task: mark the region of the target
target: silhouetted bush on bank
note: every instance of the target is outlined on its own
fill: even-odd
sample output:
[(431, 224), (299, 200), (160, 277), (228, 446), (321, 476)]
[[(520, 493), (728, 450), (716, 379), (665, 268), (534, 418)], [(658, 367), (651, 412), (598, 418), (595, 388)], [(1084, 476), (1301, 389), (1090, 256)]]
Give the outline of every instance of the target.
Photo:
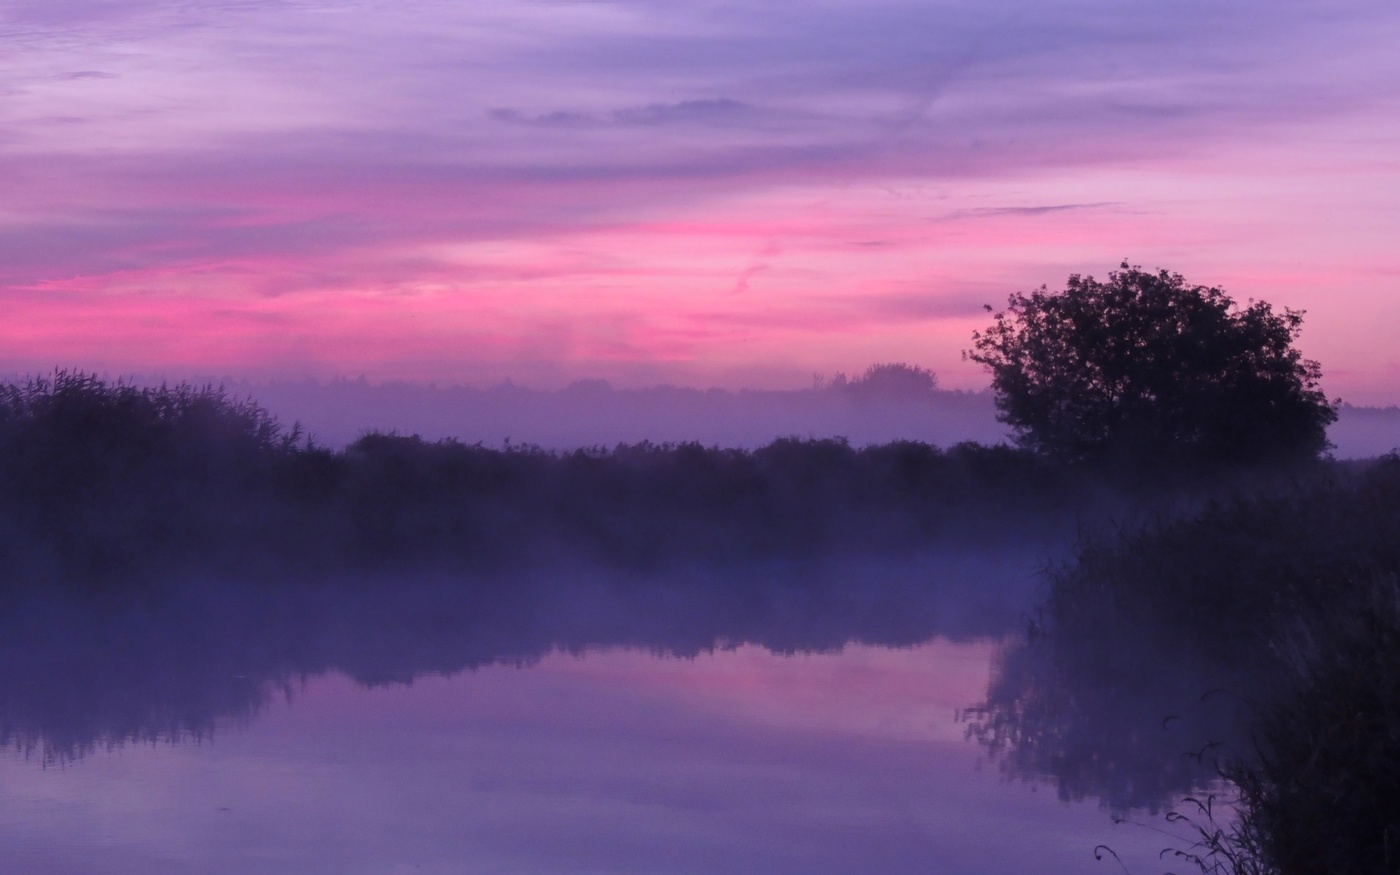
[(1238, 799), (1238, 818), (1225, 828), (1209, 820), (1200, 825), (1203, 843), (1185, 856), (1208, 873), (1395, 872), (1400, 863), (1400, 666), (1400, 459), (1392, 456), (1366, 464), (1338, 465), (1289, 489), (1210, 503), (1199, 511), (1081, 546), (1077, 561), (1052, 573), (1049, 597), (1030, 640), (1007, 649), (984, 704), (969, 713), (969, 733), (1002, 754), (1002, 765), (1016, 775), (1051, 775), (1066, 797), (1098, 796), (1114, 808), (1159, 805), (1224, 775)]
[(1281, 635), (1300, 618), (1326, 616), (1342, 602), (1342, 595), (1374, 574), (1400, 573), (1400, 459), (1389, 457), (1367, 464), (1337, 465), (1288, 489), (1267, 494), (1239, 495), (1211, 502), (1200, 511), (1127, 533), (1115, 541), (1097, 540), (1083, 546), (1074, 566), (1055, 578), (1048, 612), (1056, 623), (1086, 628), (1111, 621), (1125, 627), (1161, 631), (1178, 651), (1218, 661), (1269, 658)]
[(317, 447), (295, 428), (285, 429), (257, 405), (209, 387), (140, 388), (63, 371), (49, 377), (0, 387), (0, 573), (8, 583), (61, 579), (89, 585), (186, 572), (277, 574), (433, 567), (487, 570), (566, 557), (631, 567), (905, 549), (935, 542), (997, 541), (1071, 533), (1076, 510), (1094, 498), (1081, 479), (1024, 450), (963, 444), (945, 450), (913, 441), (856, 449), (843, 440), (783, 439), (753, 451), (645, 443), (559, 453), (518, 446), (499, 449), (392, 434), (369, 433), (338, 453)]
[[(307, 448), (297, 429), (285, 430), (256, 404), (227, 397), (220, 389), (187, 386), (148, 388), (106, 383), (88, 374), (59, 372), (52, 377), (0, 385), (0, 552), (5, 578), (68, 576), (102, 579), (198, 557), (245, 532), (265, 527), (249, 517), (259, 512), (250, 498), (276, 469)], [(225, 538), (210, 540), (213, 532), (224, 532)]]

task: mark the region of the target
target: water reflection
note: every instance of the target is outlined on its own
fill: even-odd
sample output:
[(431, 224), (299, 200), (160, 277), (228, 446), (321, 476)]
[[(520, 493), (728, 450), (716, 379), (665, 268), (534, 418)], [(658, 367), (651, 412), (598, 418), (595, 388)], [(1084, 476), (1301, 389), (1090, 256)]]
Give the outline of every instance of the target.
[(1230, 650), (1215, 646), (1194, 646), (1201, 632), (1119, 608), (1111, 597), (1098, 594), (1092, 603), (1066, 603), (1066, 588), (1052, 596), (1047, 622), (1032, 624), (1030, 635), (1009, 639), (998, 652), (985, 701), (965, 712), (970, 735), (992, 751), (1005, 775), (1033, 782), (1050, 782), (1065, 800), (1097, 799), (1104, 807), (1121, 814), (1137, 808), (1155, 812), (1179, 802), (1183, 796), (1219, 786), (1222, 765), (1252, 756), (1251, 726), (1259, 703), (1276, 679), (1270, 666), (1223, 655)]
[(1180, 652), (1133, 646), (1107, 653), (1081, 639), (1044, 638), (1009, 645), (997, 656), (995, 674), (984, 704), (968, 712), (972, 735), (994, 751), (1005, 773), (1027, 780), (1052, 782), (1063, 800), (1097, 799), (1112, 810), (1144, 809), (1154, 812), (1188, 794), (1217, 784), (1221, 764), (1248, 749), (1249, 684), (1230, 671), (1195, 663)]
[(1121, 831), (1092, 806), (1071, 805), (998, 779), (952, 715), (987, 690), (997, 639), (1024, 627), (1040, 553), (1026, 552), (757, 568), (738, 574), (652, 579), (583, 572), (562, 578), (203, 584), (124, 598), (53, 592), (16, 600), (0, 621), (0, 734), (16, 755), (0, 760), (0, 868), (6, 871), (441, 872), (913, 873), (934, 871), (988, 875), (1099, 872), (1092, 849), (1108, 842), (1138, 871), (1151, 871), (1165, 840), (1155, 833)]
[(753, 644), (682, 658), (622, 649), (544, 655), (526, 669), (506, 664), (368, 688), (338, 673), (309, 679), (290, 705), (270, 705), (248, 726), (201, 743), (131, 745), (50, 768), (0, 757), (0, 871), (268, 873), (722, 873), (850, 875), (944, 872), (962, 875), (1102, 873), (1091, 849), (1110, 840), (1136, 871), (1153, 872), (1161, 837), (1116, 828), (1092, 806), (1068, 806), (981, 769), (951, 710), (985, 689), (989, 643), (940, 641), (904, 649), (850, 644), (839, 653), (786, 655)]
[(0, 741), (49, 762), (69, 761), (96, 749), (134, 741), (208, 736), (220, 723), (246, 721), (311, 677), (337, 671), (366, 686), (408, 682), (427, 674), (450, 674), (497, 663), (529, 664), (552, 652), (618, 645), (683, 656), (748, 642), (779, 653), (827, 651), (855, 641), (901, 647), (940, 636), (962, 640), (1001, 634), (1019, 622), (1038, 558), (1029, 552), (834, 562), (819, 566), (775, 565), (731, 574), (650, 579), (580, 571), (573, 577), (343, 581), (330, 585), (279, 583), (192, 584), (137, 596), (99, 596), (68, 591), (33, 594), (14, 600), (0, 620)]

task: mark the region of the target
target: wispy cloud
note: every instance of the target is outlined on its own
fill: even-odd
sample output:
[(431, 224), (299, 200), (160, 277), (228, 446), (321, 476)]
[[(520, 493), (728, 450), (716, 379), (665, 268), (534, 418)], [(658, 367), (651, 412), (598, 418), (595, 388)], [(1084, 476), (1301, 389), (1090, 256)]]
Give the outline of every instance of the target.
[(960, 210), (953, 214), (953, 218), (1007, 216), (1041, 216), (1079, 210), (1089, 210), (1117, 206), (1115, 202), (1099, 202), (1083, 204), (1065, 204), (976, 208)]
[(626, 107), (602, 114), (558, 110), (532, 115), (514, 109), (498, 108), (490, 111), (489, 115), (493, 120), (510, 123), (546, 127), (577, 127), (689, 125), (737, 124), (749, 119), (761, 118), (763, 113), (761, 109), (727, 98), (714, 98)]

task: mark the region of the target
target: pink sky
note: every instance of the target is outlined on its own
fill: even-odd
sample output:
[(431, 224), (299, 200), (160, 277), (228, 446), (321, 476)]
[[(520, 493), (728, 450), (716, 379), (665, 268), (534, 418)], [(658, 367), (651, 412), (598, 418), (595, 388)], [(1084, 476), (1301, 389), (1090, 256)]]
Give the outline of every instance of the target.
[(1302, 348), (1323, 364), (1328, 392), (1358, 404), (1400, 402), (1400, 9), (1388, 0), (1328, 3), (1080, 0), (1031, 3), (824, 0), (818, 3), (592, 2), (224, 0), (20, 0), (0, 12), (0, 370), (31, 371), (67, 366), (121, 373), (401, 378), (484, 384), (506, 379), (547, 387), (590, 376), (620, 383), (785, 387), (809, 384), (811, 375), (900, 360), (935, 368), (947, 387), (981, 388), (987, 377), (959, 358), (970, 334), (1010, 292), (1111, 270), (1123, 259), (1308, 312)]

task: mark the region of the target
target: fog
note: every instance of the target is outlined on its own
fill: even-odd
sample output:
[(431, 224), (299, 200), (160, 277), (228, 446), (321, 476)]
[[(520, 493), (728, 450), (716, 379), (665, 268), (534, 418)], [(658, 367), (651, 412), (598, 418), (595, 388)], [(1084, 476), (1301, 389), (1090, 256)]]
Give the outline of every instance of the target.
[[(251, 397), (284, 422), (300, 422), (320, 445), (339, 449), (370, 430), (415, 434), (430, 440), (450, 437), (491, 446), (527, 444), (555, 450), (646, 441), (657, 443), (694, 441), (709, 446), (755, 448), (782, 437), (844, 437), (856, 446), (900, 440), (917, 440), (945, 447), (964, 441), (993, 444), (1011, 439), (1009, 429), (997, 420), (992, 392), (942, 391), (873, 392), (827, 386), (781, 391), (703, 389), (668, 386), (620, 390), (601, 380), (579, 381), (557, 391), (537, 390), (508, 383), (486, 388), (405, 383), (372, 383), (360, 380), (250, 382), (222, 381), (231, 394)], [(1363, 458), (1388, 453), (1400, 445), (1400, 407), (1361, 407), (1343, 404), (1329, 433), (1337, 458)]]
[(780, 437), (846, 437), (856, 446), (912, 437), (943, 446), (967, 440), (994, 444), (1007, 438), (1007, 429), (996, 421), (991, 394), (933, 391), (916, 394), (875, 395), (820, 389), (775, 391), (700, 389), (663, 386), (641, 389), (616, 389), (602, 380), (579, 381), (557, 391), (541, 391), (508, 384), (487, 388), (338, 380), (329, 382), (226, 383), (235, 394), (252, 396), (285, 422), (300, 421), (318, 443), (334, 448), (344, 446), (366, 431), (394, 431), (435, 439), (451, 437), (496, 447), (507, 442), (559, 449), (641, 442), (697, 442), (710, 446), (754, 448)]

